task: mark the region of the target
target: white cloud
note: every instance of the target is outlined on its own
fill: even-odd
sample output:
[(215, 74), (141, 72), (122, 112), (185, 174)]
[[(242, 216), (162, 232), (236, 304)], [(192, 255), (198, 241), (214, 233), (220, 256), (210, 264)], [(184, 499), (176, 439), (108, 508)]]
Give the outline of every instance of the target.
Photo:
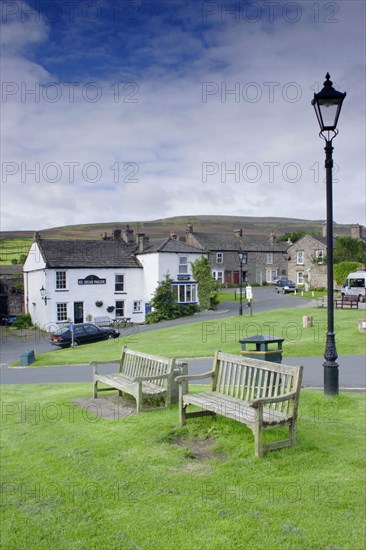
[[(52, 24), (11, 22), (5, 25), (8, 48), (4, 51), (3, 80), (8, 83), (6, 103), (3, 96), (2, 156), (3, 229), (29, 229), (66, 224), (105, 221), (151, 219), (174, 215), (211, 214), (275, 216), (325, 219), (324, 159), (323, 142), (318, 139), (317, 123), (310, 103), (317, 81), (321, 86), (328, 69), (341, 90), (348, 90), (340, 122), (340, 134), (334, 142), (334, 157), (340, 169), (334, 181), (334, 218), (340, 223), (365, 222), (364, 124), (364, 86), (361, 80), (364, 69), (363, 2), (347, 2), (347, 11), (342, 7), (336, 24), (324, 23), (326, 3), (320, 2), (320, 23), (315, 23), (306, 5), (302, 3), (304, 17), (297, 23), (290, 24), (282, 17), (270, 24), (264, 18), (256, 24), (215, 21), (199, 32), (193, 32), (199, 24), (200, 12), (187, 15), (184, 31), (168, 26), (157, 16), (151, 23), (155, 33), (150, 41), (137, 32), (133, 33), (135, 66), (123, 59), (121, 74), (137, 74), (142, 59), (148, 57), (152, 60), (135, 85), (120, 88), (119, 102), (115, 100), (114, 74), (109, 81), (92, 74), (92, 64), (87, 69), (92, 84), (80, 80), (73, 90), (52, 71), (43, 66), (36, 54), (29, 55), (28, 49), (40, 42), (46, 48), (54, 30)], [(73, 62), (72, 48), (56, 54)], [(203, 181), (205, 163), (210, 163), (211, 174)], [(25, 92), (32, 89), (39, 90), (39, 101)], [(191, 54), (189, 61), (178, 62), (184, 53)], [(115, 66), (119, 53), (117, 49), (110, 65)], [(202, 101), (202, 90), (212, 90)], [(158, 41), (159, 24), (164, 35)], [(93, 181), (99, 170), (100, 181)], [(100, 43), (104, 55), (108, 48)], [(229, 91), (239, 89), (237, 97)], [(36, 176), (29, 171), (36, 168)]]

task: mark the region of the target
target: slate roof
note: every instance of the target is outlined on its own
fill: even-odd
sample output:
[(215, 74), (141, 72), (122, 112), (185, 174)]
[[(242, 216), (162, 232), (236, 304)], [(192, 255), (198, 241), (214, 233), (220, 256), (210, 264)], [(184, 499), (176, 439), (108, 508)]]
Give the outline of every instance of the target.
[(116, 241), (94, 240), (65, 240), (37, 239), (37, 243), (48, 268), (82, 268), (86, 267), (99, 268), (142, 268), (142, 266), (133, 253), (133, 249), (121, 240)]
[(170, 253), (199, 253), (201, 254), (205, 252), (201, 249), (185, 243), (175, 238), (170, 237), (165, 239), (161, 239), (154, 241), (142, 252), (138, 252), (138, 254), (153, 253), (159, 252)]
[(248, 252), (253, 251), (273, 252), (275, 251), (282, 252), (286, 251), (289, 245), (285, 242), (272, 242), (268, 239), (253, 236), (249, 237), (244, 236), (238, 237), (231, 233), (212, 233), (192, 232), (192, 236), (196, 238), (206, 250), (215, 251), (238, 251), (241, 249)]

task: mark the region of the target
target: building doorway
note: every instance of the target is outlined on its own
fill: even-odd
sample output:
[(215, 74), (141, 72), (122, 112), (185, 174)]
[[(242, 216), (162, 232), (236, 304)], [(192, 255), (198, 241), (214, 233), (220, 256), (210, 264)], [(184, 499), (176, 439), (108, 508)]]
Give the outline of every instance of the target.
[(74, 302), (74, 322), (75, 324), (84, 322), (84, 313), (83, 302)]

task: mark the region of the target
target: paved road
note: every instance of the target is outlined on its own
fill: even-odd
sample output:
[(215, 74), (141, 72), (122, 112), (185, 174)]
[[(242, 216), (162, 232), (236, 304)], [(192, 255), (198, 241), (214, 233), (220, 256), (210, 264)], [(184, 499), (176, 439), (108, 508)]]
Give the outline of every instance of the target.
[[(72, 365), (70, 366), (30, 367), (8, 368), (2, 367), (0, 371), (1, 384), (24, 384), (88, 382), (92, 382), (92, 368), (88, 365)], [(365, 356), (340, 356), (338, 359), (340, 375), (340, 385), (341, 389), (366, 390), (366, 363)], [(323, 388), (323, 358), (317, 357), (303, 357), (289, 358), (285, 357), (283, 363), (290, 365), (304, 365), (303, 387)], [(188, 359), (188, 370), (191, 375), (209, 371), (212, 367), (212, 359)], [(101, 367), (98, 371), (106, 373), (111, 372), (112, 362)], [(196, 383), (208, 383), (208, 379), (204, 379)]]

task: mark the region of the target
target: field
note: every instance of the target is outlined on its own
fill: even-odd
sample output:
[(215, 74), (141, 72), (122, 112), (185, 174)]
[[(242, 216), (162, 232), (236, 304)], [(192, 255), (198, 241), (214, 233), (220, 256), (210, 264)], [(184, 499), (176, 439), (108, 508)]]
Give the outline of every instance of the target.
[(30, 247), (32, 243), (33, 239), (29, 238), (19, 238), (15, 239), (0, 239), (0, 265), (8, 265), (12, 264), (12, 260), (16, 260), (19, 261), (21, 255), (27, 255)]
[(113, 420), (102, 419), (94, 405), (85, 410), (73, 404), (70, 399), (91, 396), (91, 384), (4, 386), (2, 390), (2, 531), (2, 547), (8, 550), (106, 548), (110, 549), (181, 550), (300, 549), (364, 550), (365, 542), (364, 460), (365, 456), (365, 399), (363, 394), (342, 394), (335, 400), (325, 401), (319, 392), (302, 391), (297, 446), (266, 454), (262, 460), (254, 458), (252, 433), (245, 426), (222, 418), (192, 419), (185, 428), (179, 428), (177, 407)]

